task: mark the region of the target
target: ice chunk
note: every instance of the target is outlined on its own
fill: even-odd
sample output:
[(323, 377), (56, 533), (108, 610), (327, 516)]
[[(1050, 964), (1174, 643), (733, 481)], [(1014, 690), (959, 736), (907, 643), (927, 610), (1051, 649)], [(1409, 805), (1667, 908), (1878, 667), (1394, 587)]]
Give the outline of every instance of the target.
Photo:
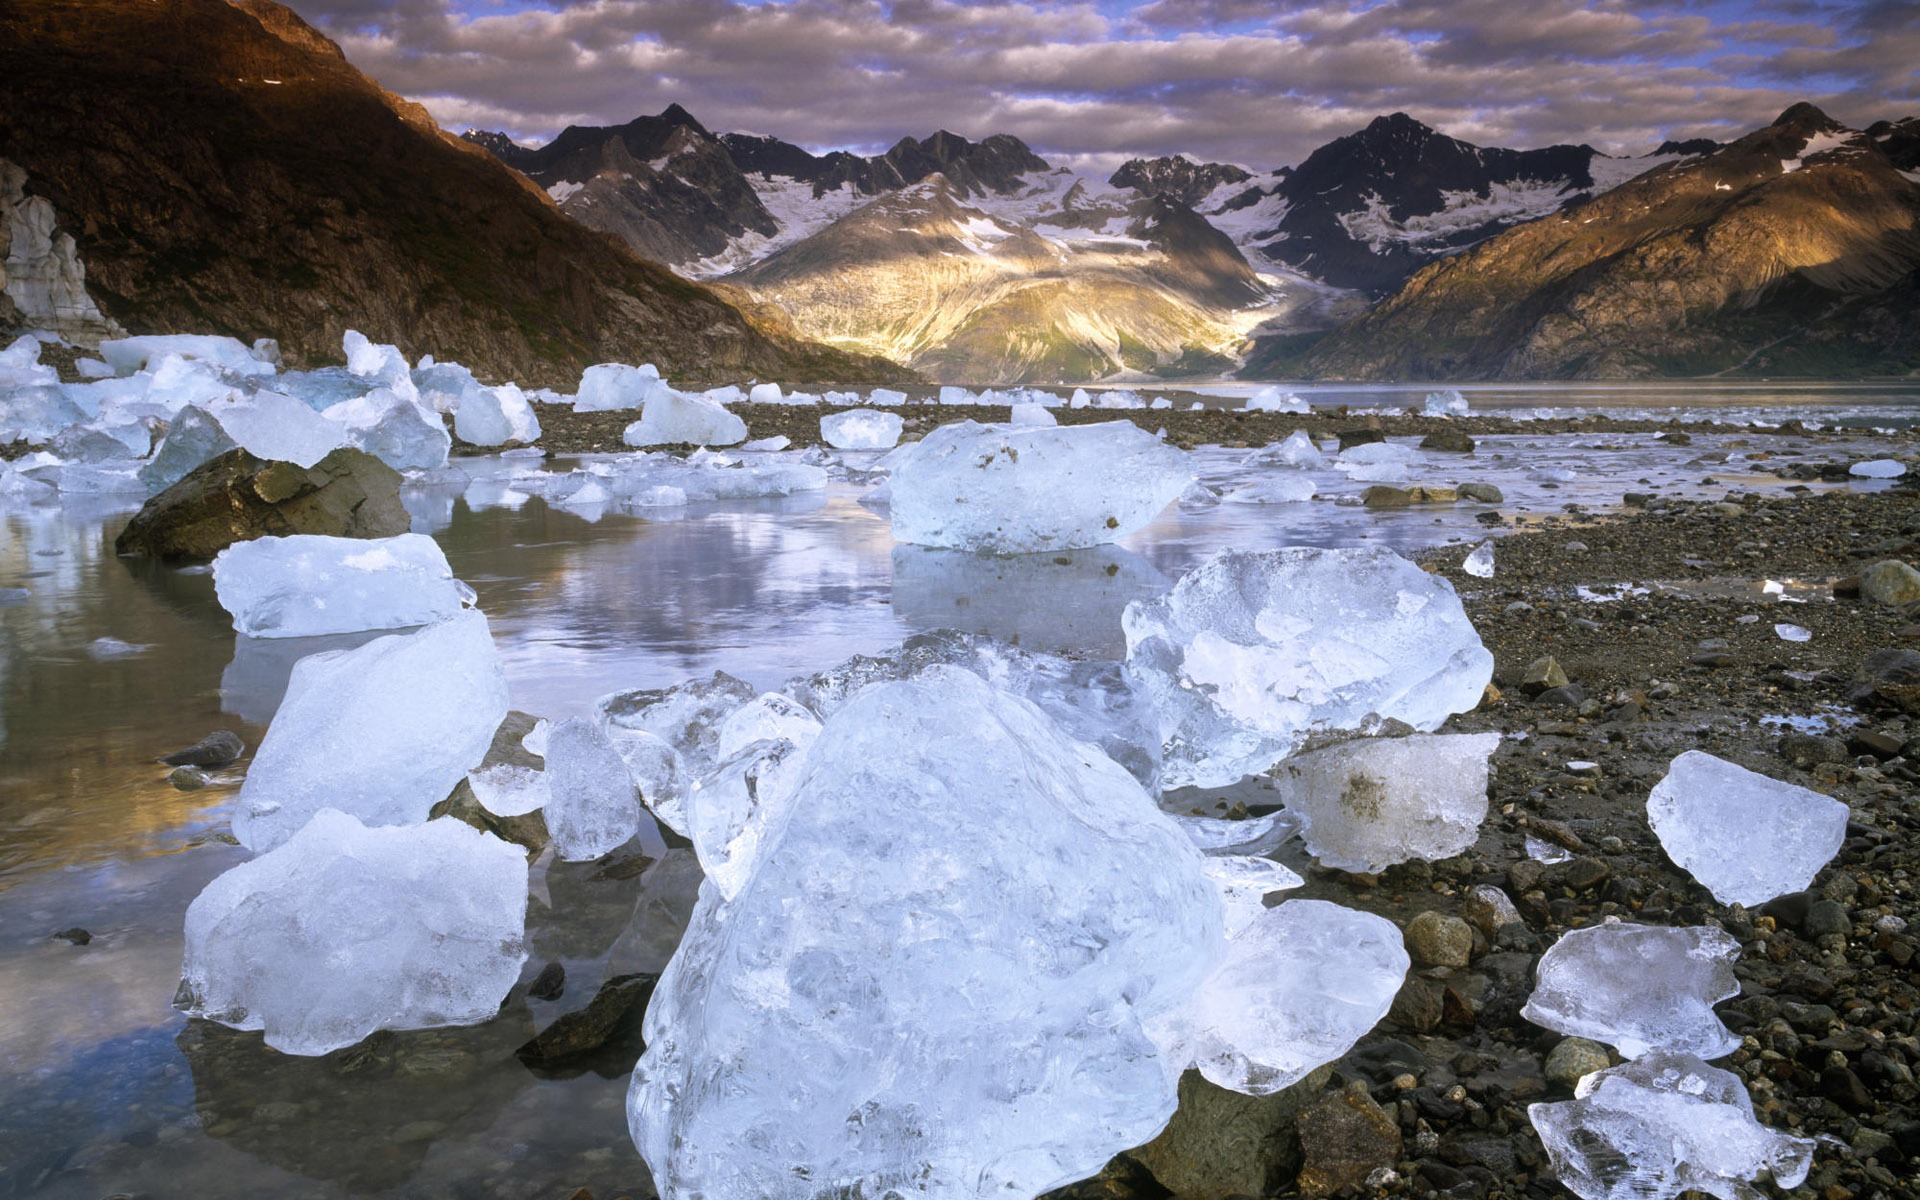
[(867, 403), (872, 406), (889, 407), (897, 407), (905, 404), (909, 398), (906, 393), (891, 389), (875, 388), (868, 394)]
[(1245, 411), (1274, 412), (1306, 414), (1311, 411), (1307, 402), (1297, 395), (1274, 386), (1266, 386), (1258, 389), (1249, 396), (1245, 404)]
[(1469, 403), (1457, 389), (1448, 389), (1429, 393), (1424, 398), (1423, 413), (1427, 416), (1464, 416), (1469, 414)]
[(1851, 465), (1848, 472), (1850, 476), (1862, 478), (1885, 479), (1902, 477), (1906, 472), (1906, 465), (1894, 459), (1877, 459), (1858, 462)]
[(1385, 1016), (1411, 965), (1400, 930), (1387, 919), (1318, 900), (1296, 899), (1262, 912), (1230, 939), (1225, 962), (1201, 984), (1189, 1005), (1155, 1022), (1149, 1030), (1172, 1061), (1188, 1057), (1207, 1079), (1220, 1086), (1249, 1095), (1270, 1095), (1302, 1079), (1320, 1065), (1338, 1058)]
[[(47, 452), (70, 464), (97, 464), (145, 458), (151, 448), (148, 432), (143, 422), (130, 422), (104, 429), (97, 423), (72, 425), (55, 435), (48, 444)], [(133, 444), (136, 437), (140, 444)]]
[(56, 368), (40, 363), (41, 342), (30, 333), (18, 337), (0, 352), (0, 394), (11, 389), (33, 386), (58, 386), (59, 378)]
[(327, 419), (296, 398), (274, 391), (261, 391), (248, 396), (210, 402), (209, 410), (235, 444), (263, 460), (290, 462), (302, 467), (311, 467), (334, 450), (348, 444), (350, 434), (342, 423)]
[(798, 775), (804, 764), (804, 748), (787, 739), (765, 739), (749, 743), (726, 757), (705, 777), (694, 782), (686, 792), (684, 804), (688, 831), (703, 869), (722, 897), (731, 899), (737, 895), (785, 819)]
[(1481, 543), (1464, 558), (1461, 569), (1470, 576), (1484, 579), (1493, 577), (1495, 573), (1495, 561), (1492, 541), (1488, 540)]
[(764, 740), (785, 740), (799, 746), (809, 745), (821, 729), (821, 723), (814, 713), (794, 699), (779, 693), (763, 693), (727, 714), (719, 723), (714, 748), (715, 758), (726, 758), (756, 742)]
[(550, 795), (545, 772), (528, 767), (504, 762), (468, 772), (467, 781), (477, 800), (486, 811), (500, 817), (520, 816), (544, 807)]
[(610, 739), (591, 720), (572, 718), (551, 728), (545, 759), (549, 797), (544, 814), (556, 853), (564, 861), (594, 860), (625, 843), (639, 831), (642, 816), (634, 785), (624, 760)]
[(431, 624), (458, 614), (473, 594), (453, 575), (442, 550), (431, 537), (410, 533), (382, 539), (363, 539), (317, 535), (267, 536), (232, 544), (214, 559), (213, 572), (218, 602), (233, 616), (236, 632), (253, 637), (296, 637)]
[(1037, 404), (1015, 404), (1010, 407), (1010, 423), (1016, 426), (1030, 426), (1049, 427), (1058, 425), (1057, 419), (1047, 407)]
[(1322, 549), (1295, 547), (1262, 552), (1224, 551), (1184, 576), (1164, 598), (1130, 604), (1123, 617), (1129, 674), (1157, 710), (1165, 753), (1163, 786), (1224, 786), (1268, 767), (1294, 751), (1311, 730), (1362, 729), (1375, 717), (1397, 719), (1425, 731), (1478, 703), (1492, 674), (1492, 656), (1481, 643), (1450, 584), (1383, 548)]
[(348, 373), (389, 389), (404, 389), (407, 400), (415, 399), (409, 364), (396, 346), (374, 343), (358, 331), (347, 330), (342, 338)]
[(446, 464), (452, 440), (439, 413), (383, 386), (325, 409), (323, 415), (345, 428), (347, 443), (375, 456), (396, 470), (432, 470)]
[(1787, 623), (1776, 623), (1773, 628), (1776, 634), (1780, 639), (1791, 642), (1806, 642), (1812, 639), (1812, 631), (1804, 627)]
[(238, 1029), (264, 1030), (266, 1044), (288, 1054), (317, 1055), (354, 1044), (377, 1030), (475, 1024), (493, 1018), (524, 966), (528, 868), (522, 849), (449, 818), (407, 827), (368, 828), (346, 813), (324, 808), (284, 844), (215, 878), (186, 911), (183, 977), (175, 1007)]
[(1741, 1042), (1712, 1012), (1713, 1005), (1740, 993), (1732, 967), (1741, 947), (1732, 936), (1715, 927), (1661, 927), (1622, 923), (1611, 917), (1604, 924), (1568, 931), (1539, 959), (1535, 990), (1521, 1011), (1523, 1017), (1545, 1028), (1614, 1045), (1624, 1057), (1637, 1058), (1655, 1050), (1689, 1053), (1710, 1059), (1731, 1053)]
[(57, 384), (23, 386), (9, 391), (0, 391), (0, 442), (23, 440), (33, 444), (44, 443), (69, 426), (85, 421), (89, 415)]
[(1688, 751), (1672, 760), (1668, 774), (1652, 789), (1647, 802), (1648, 820), (1670, 858), (1706, 886), (1721, 903), (1756, 906), (1782, 894), (1802, 890), (1841, 848), (1849, 815), (1847, 804), (1805, 788), (1781, 782), (1699, 751)]
[(1529, 858), (1549, 865), (1569, 862), (1574, 856), (1570, 850), (1531, 834), (1527, 834), (1524, 839), (1524, 849)]
[(1783, 1191), (1799, 1187), (1808, 1175), (1816, 1142), (1774, 1131), (1755, 1120), (1751, 1101), (1738, 1076), (1687, 1054), (1655, 1053), (1631, 1063), (1589, 1074), (1577, 1083), (1574, 1101), (1530, 1104), (1529, 1115), (1560, 1181), (1581, 1200), (1674, 1200), (1691, 1189), (1728, 1200), (1760, 1200), (1762, 1193), (1750, 1184), (1769, 1178)]
[(1235, 504), (1278, 504), (1307, 502), (1316, 496), (1317, 488), (1312, 478), (1296, 474), (1280, 474), (1261, 478), (1235, 488), (1220, 497), (1221, 502)]
[(1488, 809), (1488, 760), (1501, 739), (1497, 732), (1362, 739), (1285, 759), (1275, 769), (1275, 779), (1283, 804), (1302, 818), (1305, 846), (1324, 866), (1370, 874), (1412, 859), (1433, 861), (1457, 855), (1474, 845)]
[(1263, 465), (1289, 466), (1305, 469), (1325, 469), (1328, 465), (1327, 458), (1310, 436), (1303, 430), (1295, 430), (1280, 442), (1269, 445), (1246, 456), (1242, 465), (1252, 466)]
[(1264, 816), (1241, 819), (1202, 816), (1176, 812), (1172, 815), (1191, 842), (1209, 857), (1224, 856), (1228, 857), (1270, 854), (1299, 834), (1300, 822), (1297, 815), (1281, 810)]
[(256, 753), (233, 810), (233, 832), (240, 842), (257, 853), (281, 844), (322, 808), (339, 808), (371, 824), (417, 824), (484, 757), (507, 710), (507, 682), (484, 615), (472, 609), (411, 634), (383, 636), (349, 651), (314, 654), (295, 663), (285, 696)]
[(1400, 443), (1378, 442), (1354, 446), (1340, 452), (1334, 462), (1335, 467), (1353, 479), (1363, 481), (1398, 481), (1411, 477), (1422, 457), (1416, 447)]
[(1237, 936), (1265, 912), (1264, 898), (1270, 894), (1304, 886), (1304, 880), (1289, 868), (1268, 858), (1242, 855), (1208, 856), (1203, 865), (1204, 872), (1220, 893), (1225, 917), (1224, 929), (1229, 939)]
[(835, 448), (857, 450), (889, 449), (898, 444), (904, 423), (900, 414), (879, 412), (871, 409), (851, 409), (822, 417), (820, 423), (822, 439)]
[(626, 445), (638, 447), (667, 444), (732, 445), (746, 440), (747, 428), (743, 420), (720, 405), (701, 397), (663, 390), (648, 397), (641, 419), (628, 426), (622, 435)]
[(691, 680), (669, 688), (622, 691), (601, 697), (595, 704), (595, 720), (603, 729), (644, 731), (657, 737), (689, 760), (700, 774), (712, 766), (718, 757), (722, 725), (736, 710), (756, 700), (758, 695), (748, 683), (718, 670), (708, 678)]
[(457, 411), (463, 398), (468, 392), (481, 386), (467, 367), (457, 363), (434, 363), (430, 365), (423, 364), (412, 371), (411, 376), (420, 403), (443, 414)]
[(511, 383), (497, 387), (475, 387), (462, 394), (455, 418), (455, 431), (462, 440), (477, 446), (497, 446), (509, 441), (532, 442), (540, 438), (541, 428), (531, 405), (520, 388)]
[(986, 426), (967, 421), (935, 429), (893, 473), (890, 511), (893, 537), (904, 542), (1002, 554), (1087, 547), (1118, 541), (1143, 527), (1179, 495), (1194, 478), (1185, 455), (1127, 422), (1051, 427)]
[(616, 363), (607, 363), (587, 367), (583, 373), (574, 404), (574, 412), (622, 410), (640, 408), (654, 395), (670, 390), (650, 363), (638, 367)]
[(552, 726), (549, 720), (542, 718), (536, 721), (532, 729), (522, 738), (521, 745), (529, 754), (544, 758)]
[(782, 388), (776, 383), (769, 382), (756, 384), (750, 388), (748, 398), (751, 403), (760, 403), (777, 404), (782, 402), (783, 398)]
[(1220, 902), (1194, 851), (1131, 779), (1103, 755), (1065, 738), (1034, 708), (957, 671), (867, 690), (827, 721), (781, 822), (734, 900), (704, 888), (688, 933), (656, 988), (628, 1101), (629, 1127), (663, 1196), (817, 1197), (825, 1187), (849, 1195), (1030, 1196), (1093, 1173), (1118, 1150), (1150, 1139), (1173, 1113), (1178, 1065), (1162, 1062), (1141, 1023), (1181, 1006), (1222, 954)]
[(252, 348), (234, 338), (215, 335), (183, 335), (150, 335), (104, 340), (99, 344), (98, 355), (120, 375), (131, 375), (170, 356), (185, 360), (201, 360), (243, 375), (272, 375), (275, 369), (273, 364), (256, 355)]

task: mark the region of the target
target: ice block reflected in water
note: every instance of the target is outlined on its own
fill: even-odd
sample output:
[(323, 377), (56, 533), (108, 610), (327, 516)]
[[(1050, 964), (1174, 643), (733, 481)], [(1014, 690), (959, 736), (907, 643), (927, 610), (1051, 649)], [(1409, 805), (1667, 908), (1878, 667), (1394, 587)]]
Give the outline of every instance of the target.
[(925, 630), (951, 628), (986, 634), (1024, 648), (1101, 659), (1121, 659), (1126, 651), (1120, 616), (1129, 602), (1165, 593), (1172, 581), (1139, 555), (1116, 545), (1043, 553), (1000, 556), (901, 544), (893, 550), (893, 604), (895, 614), (910, 625)]

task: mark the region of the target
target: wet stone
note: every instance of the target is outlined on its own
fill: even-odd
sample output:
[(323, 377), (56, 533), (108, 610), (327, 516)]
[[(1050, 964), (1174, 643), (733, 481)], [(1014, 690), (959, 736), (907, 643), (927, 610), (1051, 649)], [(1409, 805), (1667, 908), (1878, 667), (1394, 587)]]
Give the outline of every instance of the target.
[(1406, 927), (1405, 940), (1409, 954), (1416, 963), (1431, 966), (1464, 967), (1470, 962), (1474, 941), (1472, 928), (1465, 920), (1427, 910), (1416, 916)]
[(1329, 1197), (1344, 1188), (1360, 1187), (1377, 1170), (1392, 1167), (1400, 1158), (1405, 1146), (1397, 1122), (1369, 1096), (1365, 1084), (1357, 1084), (1324, 1098), (1302, 1112), (1297, 1121), (1304, 1163), (1297, 1185), (1304, 1196)]
[(192, 745), (164, 756), (159, 761), (167, 765), (206, 768), (216, 768), (228, 765), (239, 759), (246, 749), (244, 741), (235, 733), (224, 729), (208, 735)]
[(203, 770), (189, 766), (180, 766), (168, 774), (168, 783), (177, 790), (185, 792), (197, 791), (206, 788), (212, 780)]
[(651, 995), (657, 976), (649, 974), (620, 975), (606, 981), (586, 1008), (564, 1014), (516, 1051), (516, 1056), (531, 1066), (552, 1066), (594, 1051), (605, 1045), (628, 1014)]
[(566, 972), (563, 964), (557, 961), (549, 961), (528, 986), (527, 994), (530, 998), (548, 1001), (556, 1000), (564, 993)]
[(1224, 1200), (1231, 1196), (1266, 1196), (1282, 1190), (1294, 1180), (1301, 1166), (1301, 1147), (1294, 1123), (1303, 1108), (1320, 1095), (1333, 1071), (1323, 1066), (1293, 1085), (1269, 1096), (1249, 1096), (1214, 1085), (1196, 1070), (1188, 1069), (1179, 1081), (1178, 1108), (1164, 1131), (1152, 1141), (1130, 1153), (1164, 1189), (1194, 1200)]
[(1548, 1081), (1554, 1085), (1571, 1089), (1579, 1079), (1595, 1071), (1606, 1069), (1613, 1064), (1606, 1046), (1581, 1037), (1568, 1037), (1559, 1042), (1547, 1056), (1544, 1066), (1544, 1073)]

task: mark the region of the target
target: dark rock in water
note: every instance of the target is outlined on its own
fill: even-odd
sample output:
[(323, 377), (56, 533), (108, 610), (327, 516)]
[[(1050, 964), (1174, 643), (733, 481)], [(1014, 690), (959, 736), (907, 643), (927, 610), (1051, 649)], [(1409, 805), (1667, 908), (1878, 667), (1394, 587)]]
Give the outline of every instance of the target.
[(1379, 428), (1358, 428), (1338, 431), (1339, 450), (1344, 451), (1355, 446), (1385, 442), (1387, 439), (1385, 433)]
[(1446, 452), (1472, 454), (1477, 446), (1474, 439), (1463, 430), (1449, 427), (1427, 435), (1419, 444), (1419, 449)]
[(1504, 494), (1499, 488), (1491, 484), (1482, 482), (1464, 482), (1458, 485), (1458, 492), (1460, 499), (1486, 503), (1504, 503)]
[(1292, 1182), (1301, 1165), (1301, 1152), (1295, 1122), (1302, 1109), (1320, 1094), (1333, 1070), (1325, 1065), (1292, 1086), (1268, 1096), (1247, 1096), (1214, 1085), (1195, 1070), (1185, 1071), (1178, 1085), (1179, 1107), (1167, 1127), (1153, 1141), (1128, 1154), (1150, 1172), (1163, 1188), (1194, 1200), (1221, 1200), (1234, 1195), (1262, 1196), (1276, 1194)]
[[(507, 817), (495, 815), (480, 804), (469, 783), (462, 778), (448, 797), (430, 811), (430, 818), (450, 816), (477, 829), (526, 848), (530, 857), (538, 854), (550, 842), (550, 834), (545, 824), (543, 810)], [(497, 729), (492, 742), (479, 768), (507, 765), (541, 769), (544, 761), (524, 748), (523, 740), (539, 721), (536, 717), (516, 711), (509, 712)]]
[(516, 1056), (531, 1066), (551, 1066), (589, 1053), (604, 1046), (628, 1013), (650, 996), (658, 976), (649, 974), (620, 975), (606, 981), (586, 1008), (564, 1014), (516, 1051)]
[(1330, 1196), (1344, 1188), (1363, 1188), (1369, 1175), (1382, 1168), (1391, 1168), (1399, 1161), (1404, 1147), (1397, 1122), (1370, 1098), (1364, 1085), (1357, 1084), (1322, 1099), (1301, 1113), (1297, 1121), (1304, 1163), (1298, 1182), (1299, 1191), (1306, 1196)]
[(550, 961), (542, 969), (528, 987), (527, 994), (531, 998), (549, 1001), (557, 999), (563, 994), (565, 982), (565, 966), (557, 961)]
[(92, 935), (88, 930), (78, 927), (73, 927), (56, 933), (50, 936), (56, 940), (65, 940), (77, 946), (83, 946), (91, 943)]
[(158, 761), (171, 766), (214, 768), (226, 766), (239, 759), (246, 749), (244, 741), (235, 733), (221, 729), (184, 749), (165, 755)]
[(147, 502), (115, 541), (117, 554), (173, 560), (211, 558), (232, 543), (270, 535), (317, 534), (365, 538), (389, 537), (409, 531), (411, 521), (400, 500), (400, 474), (380, 460), (357, 449), (341, 447), (310, 468), (263, 460), (237, 449), (208, 461)]
[(177, 790), (188, 792), (202, 790), (210, 784), (211, 778), (206, 772), (196, 767), (182, 766), (174, 769), (168, 776), (168, 783)]

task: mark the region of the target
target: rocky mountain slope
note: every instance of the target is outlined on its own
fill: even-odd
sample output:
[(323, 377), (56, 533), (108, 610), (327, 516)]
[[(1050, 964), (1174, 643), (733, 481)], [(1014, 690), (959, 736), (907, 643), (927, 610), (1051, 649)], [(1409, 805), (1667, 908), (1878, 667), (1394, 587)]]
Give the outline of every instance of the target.
[(21, 197), (46, 202), (85, 263), (85, 288), (106, 318), (134, 331), (190, 331), (276, 337), (294, 364), (332, 359), (349, 326), (409, 351), (462, 360), (487, 374), (570, 386), (584, 365), (608, 359), (655, 362), (675, 377), (763, 374), (792, 378), (869, 378), (899, 371), (757, 329), (727, 302), (561, 215), (546, 198), (484, 151), (442, 134), (423, 110), (388, 94), (347, 63), (337, 47), (271, 0), (36, 0), (0, 7), (0, 154), (19, 169)]
[(1809, 104), (1789, 108), (1775, 123), (1704, 157), (1670, 164), (1553, 217), (1526, 224), (1420, 271), (1395, 295), (1301, 354), (1269, 356), (1268, 370), (1347, 379), (1616, 378), (1723, 373), (1819, 375), (1920, 370), (1920, 140), (1915, 120), (1879, 124), (1864, 132), (1845, 128)]

